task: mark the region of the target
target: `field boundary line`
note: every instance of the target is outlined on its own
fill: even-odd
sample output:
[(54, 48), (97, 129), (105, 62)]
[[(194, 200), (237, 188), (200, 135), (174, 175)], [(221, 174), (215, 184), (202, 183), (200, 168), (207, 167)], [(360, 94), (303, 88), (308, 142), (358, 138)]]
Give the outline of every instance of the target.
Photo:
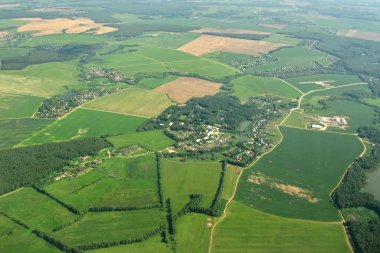
[(298, 91), (302, 94), (306, 94), (299, 89), (283, 79), (276, 77), (274, 78), (278, 80), (279, 80), (290, 86), (294, 89)]
[(0, 196), (0, 198), (2, 198), (17, 192), (23, 189), (24, 189), (24, 187), (20, 187), (22, 188), (19, 188), (15, 190), (4, 194)]
[(128, 116), (138, 117), (143, 118), (150, 119), (151, 117), (139, 115), (131, 114), (124, 113), (111, 111), (99, 109), (86, 107), (80, 107), (81, 109), (88, 110), (98, 111), (103, 112), (116, 114)]

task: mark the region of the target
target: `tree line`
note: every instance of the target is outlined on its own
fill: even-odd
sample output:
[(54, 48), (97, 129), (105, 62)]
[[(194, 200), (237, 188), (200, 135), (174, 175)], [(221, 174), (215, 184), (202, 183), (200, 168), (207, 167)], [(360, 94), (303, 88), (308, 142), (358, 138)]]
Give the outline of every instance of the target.
[(0, 151), (0, 195), (7, 193), (21, 187), (37, 184), (40, 180), (51, 174), (62, 170), (64, 166), (69, 165), (69, 161), (80, 156), (90, 155), (94, 155), (101, 149), (111, 146), (111, 144), (104, 139), (100, 138), (89, 138), (56, 143), (51, 143), (33, 146), (19, 148)]

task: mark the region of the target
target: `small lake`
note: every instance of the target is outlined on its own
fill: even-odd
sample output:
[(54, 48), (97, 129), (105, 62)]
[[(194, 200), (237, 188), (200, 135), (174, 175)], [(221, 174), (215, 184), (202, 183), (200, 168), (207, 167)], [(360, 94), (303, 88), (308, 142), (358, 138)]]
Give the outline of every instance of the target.
[(375, 197), (375, 199), (380, 200), (380, 170), (378, 167), (378, 169), (371, 171), (366, 172), (368, 179), (367, 185), (364, 188), (364, 190), (374, 195)]

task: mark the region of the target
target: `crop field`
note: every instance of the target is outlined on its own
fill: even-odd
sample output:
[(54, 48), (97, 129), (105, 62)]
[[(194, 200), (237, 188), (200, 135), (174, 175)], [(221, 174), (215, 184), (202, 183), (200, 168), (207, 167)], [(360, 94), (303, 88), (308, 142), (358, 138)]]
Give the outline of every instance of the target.
[(198, 56), (220, 51), (227, 52), (246, 54), (253, 55), (257, 55), (270, 52), (279, 48), (283, 46), (283, 44), (278, 44), (269, 42), (241, 39), (232, 38), (206, 35), (202, 35), (196, 39), (178, 48), (178, 50), (191, 54)]
[(109, 27), (96, 23), (92, 20), (88, 18), (79, 18), (71, 19), (65, 18), (49, 19), (34, 18), (30, 19), (21, 19), (21, 21), (28, 21), (28, 23), (22, 26), (17, 28), (17, 32), (32, 32), (39, 31), (33, 34), (35, 36), (40, 36), (63, 33), (74, 34), (78, 33), (91, 32), (99, 35), (115, 31), (118, 28)]
[(190, 194), (201, 194), (203, 197), (201, 204), (201, 206), (209, 207), (213, 198), (215, 195), (221, 171), (221, 164), (217, 162), (179, 162), (174, 160), (162, 159), (161, 162), (161, 170), (164, 198), (171, 198), (173, 208), (173, 212), (177, 212), (188, 203)]
[(253, 71), (268, 71), (282, 68), (303, 67), (308, 67), (314, 65), (316, 61), (323, 66), (327, 66), (331, 63), (329, 59), (329, 55), (320, 51), (313, 50), (299, 47), (292, 48), (284, 48), (277, 51), (273, 53), (273, 56), (278, 59), (277, 61), (268, 63), (266, 64), (257, 66), (252, 68)]
[(359, 140), (354, 136), (281, 127), (280, 129), (285, 137), (279, 146), (269, 154), (265, 156), (251, 168), (245, 172), (240, 180), (236, 199), (242, 201), (249, 206), (266, 212), (285, 217), (324, 221), (339, 221), (339, 215), (330, 200), (329, 194), (336, 185), (345, 171), (351, 163), (362, 152), (363, 147)]
[(179, 231), (176, 236), (177, 248), (177, 252), (182, 253), (187, 253), (191, 248), (193, 252), (207, 252), (209, 241), (212, 223), (212, 219), (207, 217), (206, 215), (193, 213), (179, 218), (176, 222), (176, 227)]
[(44, 143), (48, 142), (61, 141), (78, 138), (100, 136), (108, 134), (114, 135), (126, 133), (135, 131), (139, 125), (147, 119), (139, 117), (124, 115), (87, 109), (78, 109), (67, 115), (67, 116), (56, 121), (40, 132), (23, 143), (24, 144)]
[(108, 241), (115, 241), (138, 238), (150, 232), (164, 224), (164, 218), (162, 212), (158, 209), (149, 209), (145, 210), (141, 210), (121, 212), (108, 212), (88, 213), (82, 220), (59, 231), (53, 235), (71, 245), (78, 246), (88, 244), (92, 242)]
[(24, 228), (7, 218), (1, 215), (0, 216), (0, 252), (19, 252), (42, 253), (58, 253), (62, 251), (49, 244), (32, 233), (32, 231)]
[(48, 63), (29, 66), (23, 70), (16, 70), (2, 71), (2, 75), (0, 75), (0, 93), (6, 93), (44, 97), (48, 97), (64, 91), (64, 85), (73, 85), (77, 84), (76, 67), (72, 62), (68, 62), (64, 63)]
[(176, 71), (186, 74), (194, 73), (205, 76), (216, 77), (223, 77), (234, 74), (237, 71), (231, 67), (227, 66), (205, 59), (188, 54), (175, 50), (156, 47), (136, 47), (136, 51), (130, 53), (129, 49), (121, 52), (110, 55), (97, 56), (91, 59), (90, 63), (86, 65), (89, 68), (97, 67), (110, 68), (114, 68), (118, 70), (122, 73), (128, 76), (132, 76), (138, 73), (152, 73)]
[[(373, 127), (379, 127), (374, 123), (374, 119), (376, 115), (374, 108), (368, 106), (354, 101), (344, 100), (336, 100), (332, 101), (326, 101), (327, 109), (325, 109), (318, 107), (314, 107), (314, 109), (307, 108), (305, 111), (307, 113), (316, 116), (349, 116), (348, 123), (348, 128), (345, 130), (338, 130), (341, 131), (347, 131), (353, 133), (360, 127), (366, 126)], [(330, 128), (330, 130), (334, 130), (334, 128)]]
[(156, 130), (154, 131), (135, 132), (124, 134), (125, 135), (114, 136), (107, 138), (114, 146), (119, 147), (123, 147), (127, 146), (138, 145), (146, 149), (155, 151), (159, 151), (164, 149), (174, 144), (175, 141), (168, 137), (161, 131)]
[(273, 34), (263, 39), (263, 41), (266, 41), (274, 43), (283, 44), (291, 46), (296, 46), (302, 42), (302, 40), (297, 38), (294, 38), (289, 36), (278, 34)]
[(160, 92), (133, 87), (125, 89), (116, 93), (105, 96), (95, 100), (88, 103), (83, 106), (84, 108), (88, 108), (107, 111), (136, 116), (151, 117), (158, 116), (162, 111), (175, 104), (170, 101), (166, 95)]
[(61, 225), (72, 222), (77, 216), (67, 210), (67, 209), (48, 197), (31, 188), (24, 188), (7, 196), (0, 198), (0, 210), (10, 216), (20, 220), (33, 228), (38, 228), (47, 231), (51, 230)]
[(208, 81), (206, 80), (195, 78), (186, 77), (182, 77), (159, 87), (155, 90), (166, 93), (170, 98), (172, 100), (177, 103), (181, 104), (185, 104), (189, 99), (196, 97), (203, 97), (209, 95), (215, 95), (219, 92), (219, 88), (223, 85), (222, 84)]
[(360, 83), (364, 83), (359, 77), (352, 75), (329, 74), (321, 74), (317, 75), (313, 75), (301, 77), (289, 78), (285, 80), (290, 83), (299, 89), (304, 92), (331, 87), (336, 87), (349, 84)]
[(0, 149), (10, 148), (20, 143), (35, 133), (42, 130), (54, 121), (49, 119), (42, 119), (26, 118), (24, 119), (20, 119), (0, 120)]
[(374, 41), (376, 42), (380, 42), (380, 33), (370, 32), (361, 31), (356, 29), (350, 29), (342, 32), (338, 32), (337, 35), (344, 36), (361, 39)]
[(179, 33), (167, 32), (148, 32), (150, 33), (145, 33), (135, 38), (132, 38), (127, 41), (129, 43), (133, 43), (150, 46), (155, 46), (163, 48), (174, 49), (175, 49), (197, 38), (200, 35), (190, 32)]
[(350, 252), (350, 248), (345, 238), (344, 231), (341, 223), (328, 223), (286, 218), (281, 217), (265, 213), (256, 209), (247, 207), (243, 204), (234, 201), (231, 205), (226, 219), (216, 229), (214, 238), (215, 244), (212, 252), (232, 252), (244, 253), (252, 249), (256, 252), (264, 253), (271, 252), (277, 252), (292, 253), (297, 252), (301, 253), (308, 252), (322, 253), (329, 252), (343, 253)]
[(28, 96), (22, 96), (6, 94), (0, 94), (0, 119), (15, 118), (32, 117), (35, 112), (42, 103), (42, 98), (38, 97)]
[(136, 243), (132, 244), (116, 246), (110, 248), (98, 249), (92, 250), (87, 252), (98, 253), (126, 253), (124, 252), (133, 253), (147, 253), (154, 252), (167, 253), (171, 253), (172, 251), (168, 245), (164, 243), (161, 242), (161, 237), (158, 235), (140, 243)]
[(35, 37), (23, 43), (22, 42), (22, 46), (29, 46), (31, 47), (45, 45), (58, 45), (74, 43), (83, 44), (91, 44), (102, 43), (113, 42), (114, 40), (110, 38), (99, 36), (88, 34), (60, 34), (56, 35), (50, 35), (38, 37)]
[(226, 29), (208, 28), (200, 28), (202, 29), (192, 30), (192, 32), (199, 33), (219, 33), (238, 34), (248, 34), (265, 35), (269, 35), (272, 33), (268, 32), (252, 30), (236, 29)]
[(145, 89), (154, 89), (172, 81), (173, 81), (179, 77), (176, 76), (168, 75), (164, 78), (145, 78), (140, 81), (137, 86), (137, 87)]
[(255, 96), (270, 95), (291, 98), (300, 98), (301, 93), (289, 85), (282, 81), (278, 79), (266, 77), (250, 76), (243, 76), (232, 81), (234, 91), (233, 94), (235, 96), (242, 102), (248, 102), (248, 99)]

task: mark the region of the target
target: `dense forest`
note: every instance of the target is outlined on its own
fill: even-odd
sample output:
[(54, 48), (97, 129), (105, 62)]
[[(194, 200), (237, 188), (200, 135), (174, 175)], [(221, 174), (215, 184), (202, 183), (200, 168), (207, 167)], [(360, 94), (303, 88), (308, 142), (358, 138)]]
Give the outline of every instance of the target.
[(108, 142), (101, 138), (90, 138), (58, 143), (52, 143), (0, 151), (0, 195), (11, 191), (21, 187), (31, 185), (38, 182), (45, 177), (53, 172), (60, 171), (64, 166), (68, 165), (69, 161), (80, 156), (93, 155), (102, 149), (111, 146)]

